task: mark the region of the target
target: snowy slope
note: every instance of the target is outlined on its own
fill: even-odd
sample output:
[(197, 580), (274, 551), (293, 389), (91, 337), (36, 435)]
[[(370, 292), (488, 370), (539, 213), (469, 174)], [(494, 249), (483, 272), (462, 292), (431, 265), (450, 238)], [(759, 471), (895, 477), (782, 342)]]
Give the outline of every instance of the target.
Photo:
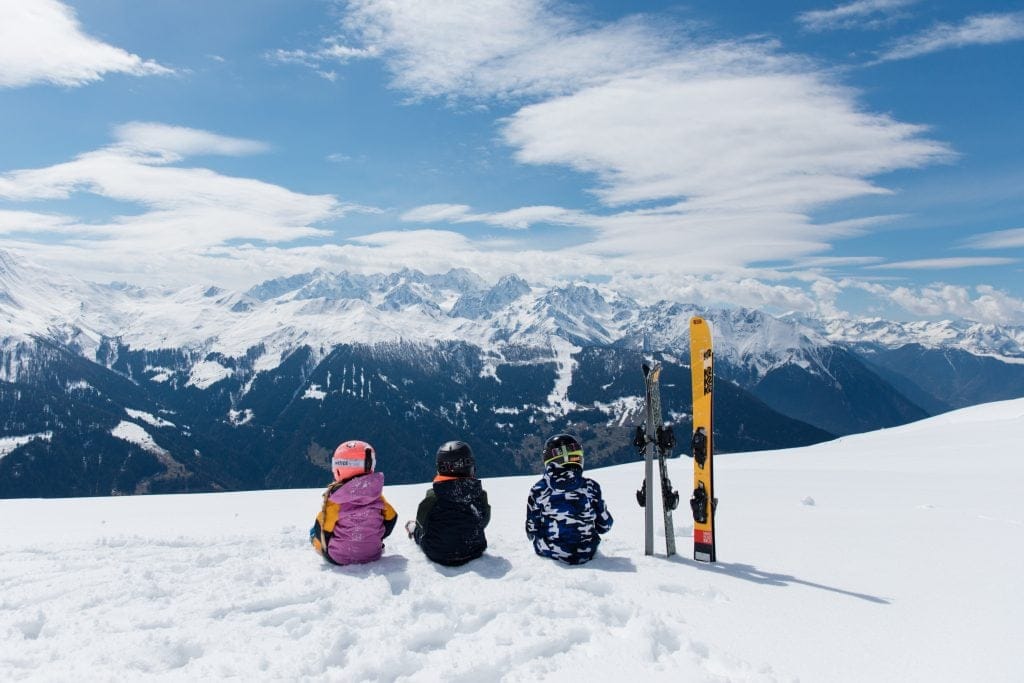
[[(719, 565), (703, 566), (688, 560), (690, 527), (681, 514), (676, 528), (683, 557), (642, 556), (642, 512), (632, 497), (643, 468), (638, 463), (590, 472), (603, 486), (616, 522), (597, 560), (582, 567), (565, 567), (533, 556), (523, 534), (524, 500), (532, 478), (484, 479), (494, 508), (486, 557), (455, 570), (431, 565), (402, 533), (390, 540), (380, 563), (340, 569), (323, 564), (306, 545), (306, 531), (320, 502), (317, 490), (92, 499), (0, 501), (0, 680), (127, 680), (147, 674), (164, 680), (195, 680), (214, 677), (410, 681), (746, 681), (1018, 681), (1024, 678), (1017, 633), (1023, 602), (1017, 585), (1024, 560), (1024, 459), (1024, 403), (1023, 399), (965, 409), (910, 425), (797, 450), (724, 456), (717, 467)], [(387, 488), (403, 522), (412, 516), (426, 485)], [(672, 462), (677, 484), (686, 484), (689, 460)]]

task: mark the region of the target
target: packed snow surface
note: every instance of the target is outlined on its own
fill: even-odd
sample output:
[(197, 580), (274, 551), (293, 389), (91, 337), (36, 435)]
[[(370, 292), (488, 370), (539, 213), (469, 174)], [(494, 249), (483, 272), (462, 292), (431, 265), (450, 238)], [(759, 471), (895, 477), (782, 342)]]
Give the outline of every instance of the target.
[[(602, 484), (616, 522), (594, 562), (571, 568), (533, 555), (522, 530), (530, 477), (483, 479), (494, 509), (486, 556), (459, 569), (434, 566), (401, 531), (428, 485), (386, 487), (386, 495), (399, 511), (400, 523), (376, 564), (343, 568), (325, 565), (307, 545), (307, 531), (320, 503), (320, 490), (305, 490), (116, 498), (0, 501), (0, 680), (198, 680), (215, 678), (362, 681), (1024, 681), (1018, 634), (1024, 600), (1019, 584), (1024, 558), (1024, 458), (1024, 399), (970, 408), (909, 425), (794, 450), (723, 456), (716, 461), (718, 565), (690, 561), (690, 526), (684, 504), (676, 516), (680, 557), (643, 556), (643, 517), (633, 493), (642, 478), (640, 462), (588, 472)], [(691, 462), (684, 458), (669, 464), (677, 486), (686, 491)]]

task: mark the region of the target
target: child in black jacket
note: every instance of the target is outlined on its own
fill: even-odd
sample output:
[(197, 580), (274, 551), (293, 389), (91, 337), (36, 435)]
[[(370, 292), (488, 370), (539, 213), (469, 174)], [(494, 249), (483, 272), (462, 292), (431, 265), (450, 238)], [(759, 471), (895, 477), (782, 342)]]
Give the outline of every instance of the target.
[(432, 561), (448, 566), (459, 566), (481, 556), (487, 546), (484, 530), (490, 519), (490, 508), (486, 494), (479, 480), (475, 478), (475, 464), (471, 448), (463, 441), (451, 441), (442, 445), (437, 452), (437, 473), (432, 486), (419, 506), (416, 520), (407, 523), (406, 528), (409, 534)]

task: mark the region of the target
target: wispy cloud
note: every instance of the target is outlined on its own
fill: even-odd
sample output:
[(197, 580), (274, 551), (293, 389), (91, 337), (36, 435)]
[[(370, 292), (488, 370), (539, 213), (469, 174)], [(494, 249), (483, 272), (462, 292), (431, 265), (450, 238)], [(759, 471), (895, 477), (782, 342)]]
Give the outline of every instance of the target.
[(187, 156), (204, 155), (241, 156), (263, 153), (270, 149), (269, 145), (261, 141), (232, 137), (193, 128), (146, 122), (130, 122), (114, 127), (114, 136), (120, 148), (136, 152), (158, 154), (169, 160), (177, 160)]
[(64, 232), (69, 230), (73, 230), (76, 223), (72, 218), (64, 215), (43, 213), (19, 210), (0, 210), (0, 235), (14, 233)]
[(795, 19), (805, 29), (811, 31), (822, 31), (840, 29), (875, 29), (892, 23), (903, 15), (904, 8), (917, 2), (919, 0), (857, 0), (825, 10), (814, 10), (801, 13)]
[(266, 58), (273, 62), (284, 64), (298, 64), (311, 68), (321, 77), (331, 82), (335, 82), (338, 77), (337, 71), (326, 65), (344, 64), (352, 60), (373, 58), (377, 56), (376, 48), (353, 48), (337, 43), (335, 39), (329, 39), (319, 49), (309, 50), (290, 50), (278, 49), (267, 53)]
[(354, 48), (342, 45), (330, 41), (324, 46), (315, 50), (305, 50), (301, 49), (291, 50), (278, 49), (268, 53), (268, 59), (282, 63), (294, 63), (309, 66), (318, 66), (327, 61), (334, 61), (344, 63), (351, 60), (372, 58), (377, 56), (377, 51), (374, 47), (366, 48)]
[(1024, 228), (1011, 229), (989, 232), (977, 235), (967, 240), (964, 244), (969, 247), (980, 249), (993, 249), (1016, 248), (1024, 247)]
[(0, 87), (17, 87), (43, 82), (64, 86), (78, 86), (102, 79), (106, 73), (123, 73), (139, 76), (174, 73), (172, 69), (96, 39), (84, 33), (72, 9), (58, 0), (36, 0), (21, 2), (14, 0), (3, 0), (0, 4)]
[(989, 45), (1024, 39), (1024, 11), (1014, 13), (994, 13), (977, 15), (966, 18), (960, 24), (940, 23), (922, 32), (899, 39), (889, 46), (876, 61), (876, 63), (908, 59), (944, 50), (975, 45)]
[(912, 270), (933, 270), (1006, 265), (1016, 263), (1018, 259), (1002, 257), (949, 257), (945, 258), (922, 259), (910, 260), (866, 266), (871, 269)]
[(821, 268), (827, 269), (832, 268), (838, 268), (852, 266), (866, 266), (880, 263), (885, 260), (884, 257), (874, 256), (850, 256), (846, 257), (832, 256), (820, 256), (801, 259), (796, 260), (792, 266), (787, 267), (787, 269), (796, 268), (808, 268), (812, 269)]
[(358, 208), (341, 203), (331, 195), (306, 195), (255, 179), (226, 176), (206, 168), (175, 165), (194, 155), (244, 155), (266, 150), (263, 142), (219, 135), (212, 132), (153, 123), (133, 122), (114, 128), (114, 144), (82, 154), (69, 161), (44, 168), (16, 170), (0, 175), (0, 198), (22, 202), (69, 199), (74, 193), (86, 193), (140, 207), (143, 211), (111, 217), (107, 222), (87, 222), (47, 213), (7, 211), (0, 215), (0, 228), (8, 233), (63, 232), (71, 243), (124, 252), (145, 252), (172, 249), (198, 251), (238, 241), (281, 242), (330, 234), (314, 225)]
[(886, 192), (866, 179), (887, 170), (924, 165), (948, 156), (947, 147), (923, 137), (924, 128), (858, 110), (853, 93), (828, 83), (820, 74), (742, 65), (721, 65), (717, 71), (707, 62), (697, 75), (689, 71), (703, 60), (661, 67), (528, 106), (509, 117), (502, 133), (522, 163), (566, 165), (600, 179), (596, 193), (607, 205), (682, 198), (693, 208), (736, 207), (801, 211), (837, 200)]
[(408, 0), (388, 1), (370, 0), (348, 4), (341, 34), (325, 39), (320, 47), (308, 50), (280, 50), (270, 55), (275, 60), (302, 63), (320, 70), (328, 60), (344, 63), (352, 59), (374, 57), (384, 60), (392, 74), (393, 86), (417, 97), (513, 97), (557, 94), (661, 61), (671, 44), (669, 33), (658, 28), (653, 22), (632, 18), (596, 27), (581, 24), (569, 15), (556, 12), (549, 3), (538, 0), (480, 0), (471, 4), (458, 0), (439, 0), (430, 4)]
[(406, 212), (404, 221), (461, 225), (472, 221), (523, 229), (539, 223), (592, 228), (588, 242), (573, 246), (573, 256), (585, 252), (630, 263), (657, 255), (678, 271), (678, 256), (686, 254), (687, 268), (709, 263), (725, 269), (765, 260), (798, 258), (829, 249), (830, 241), (859, 232), (852, 224), (822, 226), (809, 217), (815, 209), (837, 201), (890, 191), (872, 182), (873, 176), (897, 169), (918, 167), (953, 158), (948, 146), (928, 138), (926, 128), (865, 110), (856, 92), (835, 82), (835, 76), (800, 57), (783, 54), (772, 41), (728, 41), (709, 43), (697, 32), (648, 17), (633, 17), (606, 24), (587, 23), (540, 0), (492, 1), (470, 5), (454, 0), (426, 5), (411, 0), (365, 1), (349, 4), (342, 33), (329, 40), (381, 58), (392, 75), (391, 85), (415, 98), (439, 97), (448, 101), (520, 103), (520, 107), (498, 122), (500, 135), (521, 164), (566, 166), (593, 180), (591, 191), (611, 212), (596, 216), (570, 207), (513, 207), (501, 212), (476, 212), (466, 204), (436, 204)]
[(581, 213), (554, 206), (527, 206), (507, 211), (485, 213), (473, 212), (469, 206), (458, 204), (433, 204), (415, 208), (402, 214), (401, 219), (406, 222), (433, 223), (443, 222), (450, 223), (464, 223), (479, 222), (510, 229), (525, 229), (537, 224), (553, 224), (574, 225), (589, 222)]

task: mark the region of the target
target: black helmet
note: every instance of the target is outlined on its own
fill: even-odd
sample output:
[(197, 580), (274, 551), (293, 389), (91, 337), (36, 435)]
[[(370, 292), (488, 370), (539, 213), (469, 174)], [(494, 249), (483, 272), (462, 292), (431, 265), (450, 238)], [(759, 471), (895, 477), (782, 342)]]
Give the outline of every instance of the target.
[(437, 471), (440, 475), (456, 477), (475, 477), (475, 462), (470, 446), (462, 441), (448, 441), (437, 450)]
[(554, 464), (560, 466), (575, 465), (583, 468), (584, 458), (582, 447), (577, 438), (568, 434), (559, 434), (548, 439), (545, 445), (543, 459), (545, 465)]

